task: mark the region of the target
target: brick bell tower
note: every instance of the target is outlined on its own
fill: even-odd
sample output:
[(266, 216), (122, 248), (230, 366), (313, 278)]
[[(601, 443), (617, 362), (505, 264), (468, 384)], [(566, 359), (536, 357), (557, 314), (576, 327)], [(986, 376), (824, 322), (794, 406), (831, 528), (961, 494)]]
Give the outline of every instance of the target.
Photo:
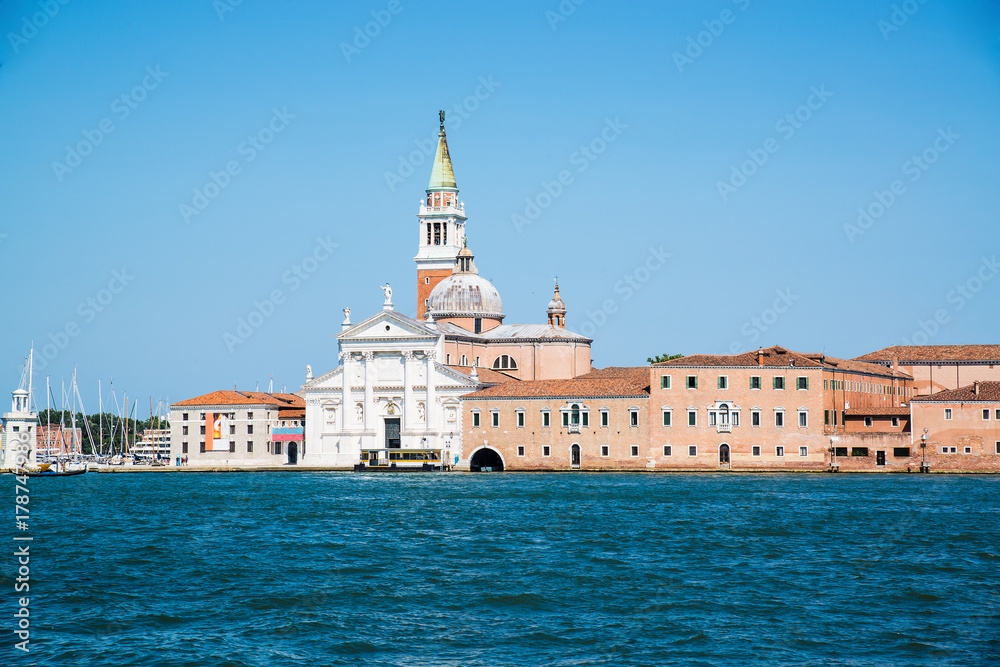
[(455, 180), (444, 127), (445, 111), (439, 111), (440, 131), (430, 179), (425, 198), (421, 200), (417, 217), (419, 222), (418, 253), (414, 259), (417, 265), (417, 319), (426, 318), (427, 302), (431, 292), (438, 283), (452, 274), (458, 254), (463, 246), (464, 228), (466, 220), (464, 204), (458, 201), (458, 190)]

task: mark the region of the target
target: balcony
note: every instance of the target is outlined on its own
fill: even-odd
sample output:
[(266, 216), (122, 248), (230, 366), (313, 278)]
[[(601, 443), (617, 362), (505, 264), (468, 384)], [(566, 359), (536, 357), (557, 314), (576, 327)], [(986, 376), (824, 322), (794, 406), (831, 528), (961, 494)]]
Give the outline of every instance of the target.
[(569, 433), (579, 433), (581, 432), (581, 428), (579, 424), (570, 424), (567, 426), (568, 432)]
[(731, 433), (732, 425), (728, 423), (718, 423), (717, 426), (717, 433)]

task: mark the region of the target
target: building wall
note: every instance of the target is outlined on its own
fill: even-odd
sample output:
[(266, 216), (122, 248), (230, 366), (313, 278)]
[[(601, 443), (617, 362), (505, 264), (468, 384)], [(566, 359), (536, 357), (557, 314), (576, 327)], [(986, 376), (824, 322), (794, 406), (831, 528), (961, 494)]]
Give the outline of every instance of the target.
[(591, 348), (589, 343), (571, 342), (477, 343), (447, 339), (445, 345), (446, 362), (450, 365), (461, 365), (461, 357), (465, 354), (467, 365), (471, 366), (478, 356), (480, 362), (479, 367), (492, 369), (494, 361), (501, 355), (506, 354), (513, 358), (517, 365), (517, 370), (498, 369), (521, 380), (569, 379), (591, 371)]
[[(497, 451), (503, 459), (507, 470), (572, 470), (571, 451), (574, 444), (580, 447), (580, 470), (644, 469), (657, 459), (650, 446), (646, 417), (648, 397), (638, 397), (594, 398), (466, 398), (462, 400), (463, 448), (466, 458), (471, 458), (479, 448), (488, 447)], [(573, 430), (563, 425), (562, 412), (574, 404), (580, 406), (581, 414), (588, 413), (588, 425)], [(608, 411), (608, 426), (601, 426), (601, 409)], [(550, 426), (544, 426), (543, 410), (549, 410)], [(638, 413), (636, 425), (632, 427), (630, 413), (633, 409)], [(478, 410), (481, 424), (476, 428), (473, 415)], [(524, 426), (518, 426), (518, 412), (524, 413)], [(498, 413), (499, 426), (493, 427), (492, 415)]]
[[(654, 367), (651, 371), (649, 410), (651, 449), (661, 450), (657, 467), (684, 469), (754, 469), (763, 468), (816, 470), (827, 468), (829, 440), (823, 424), (823, 397), (821, 369), (762, 367), (737, 368), (679, 367)], [(739, 407), (739, 425), (731, 424), (729, 433), (719, 428), (722, 410), (716, 410), (716, 426), (711, 426), (710, 409), (724, 403), (731, 409)], [(775, 389), (773, 380), (776, 376), (785, 378), (785, 389)], [(797, 377), (807, 377), (808, 389), (797, 389)], [(720, 449), (728, 445), (730, 462), (723, 463)], [(687, 376), (697, 377), (697, 388), (687, 389)], [(761, 389), (750, 389), (753, 376), (761, 377)], [(756, 408), (760, 413), (760, 426), (753, 426), (752, 413)], [(688, 410), (695, 411), (696, 426), (688, 426)], [(798, 426), (800, 408), (806, 413), (806, 427)], [(783, 426), (776, 426), (775, 413), (783, 413)], [(726, 388), (719, 389), (719, 376), (727, 377)], [(670, 426), (664, 426), (663, 413), (670, 412)], [(670, 446), (671, 457), (662, 456), (663, 446)], [(670, 388), (663, 387), (663, 376), (670, 376)]]
[[(911, 405), (913, 424), (913, 437), (917, 449), (926, 428), (927, 432), (927, 456), (932, 471), (964, 471), (979, 472), (983, 471), (1000, 472), (1000, 402), (992, 401), (949, 403), (934, 401), (922, 402), (918, 401)], [(951, 419), (946, 419), (945, 409), (951, 409)], [(983, 410), (988, 412), (989, 419), (983, 419)]]
[[(176, 463), (176, 457), (187, 457), (189, 466), (220, 466), (239, 465), (260, 466), (281, 465), (287, 462), (288, 451), (286, 443), (275, 443), (272, 438), (272, 432), (277, 425), (279, 412), (277, 406), (257, 405), (232, 405), (172, 407), (170, 415), (171, 444), (170, 448), (172, 463)], [(201, 451), (206, 439), (205, 431), (212, 426), (206, 424), (204, 415), (208, 413), (227, 413), (235, 416), (230, 422), (235, 432), (228, 435), (232, 442), (231, 451)], [(304, 452), (298, 451), (298, 459), (302, 458)]]
[(450, 268), (430, 269), (418, 269), (417, 274), (417, 315), (416, 319), (422, 320), (426, 317), (427, 308), (426, 304), (433, 289), (439, 283), (446, 278), (452, 275), (454, 269)]
[(923, 396), (945, 390), (955, 389), (971, 384), (975, 381), (1000, 381), (1000, 364), (982, 364), (947, 362), (937, 364), (906, 364), (900, 363), (899, 370), (913, 376), (917, 394)]

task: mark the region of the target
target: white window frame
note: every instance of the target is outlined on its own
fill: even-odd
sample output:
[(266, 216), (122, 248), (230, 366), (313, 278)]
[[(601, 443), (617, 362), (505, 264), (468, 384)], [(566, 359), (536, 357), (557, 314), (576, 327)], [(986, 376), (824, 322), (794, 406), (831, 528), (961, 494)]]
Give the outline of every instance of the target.
[(545, 457), (550, 457), (551, 455), (551, 449), (549, 445), (544, 445), (542, 449), (542, 456)]
[(689, 445), (688, 448), (688, 456), (691, 457), (696, 457), (697, 455), (697, 445)]
[(524, 457), (525, 455), (525, 447), (522, 445), (518, 445), (516, 451), (516, 455), (519, 457)]
[(753, 445), (752, 448), (751, 452), (752, 456), (757, 457), (761, 456), (761, 446), (759, 445)]
[[(751, 428), (760, 428), (762, 423), (761, 414), (762, 416), (762, 410), (759, 408), (751, 408)], [(758, 423), (754, 424), (754, 420), (755, 416)]]
[(952, 420), (953, 414), (952, 408), (945, 408), (944, 411), (944, 420), (948, 421)]
[(808, 457), (808, 446), (799, 446), (799, 456), (802, 457)]
[[(697, 427), (697, 408), (688, 408), (687, 412), (688, 414), (688, 419), (687, 423), (688, 427)], [(692, 422), (692, 415), (694, 416), (693, 423)]]
[(775, 449), (775, 456), (778, 457), (784, 457), (784, 446), (776, 446)]
[(610, 412), (609, 408), (604, 407), (599, 410), (600, 416), (600, 428), (610, 428)]
[(660, 388), (663, 389), (668, 390), (672, 388), (672, 375), (663, 375), (661, 377)]
[[(685, 381), (685, 388), (690, 389), (697, 390), (698, 388), (697, 375), (687, 375)], [(692, 378), (694, 380), (693, 387), (691, 382)]]
[(637, 458), (639, 455), (639, 447), (636, 445), (631, 445), (630, 448), (630, 457)]
[(661, 426), (665, 428), (672, 428), (672, 408), (667, 406), (661, 407)]
[(730, 385), (729, 384), (729, 375), (719, 375), (717, 382), (717, 389), (722, 390), (728, 390)]
[(801, 408), (797, 411), (798, 413), (798, 428), (808, 428), (808, 410), (802, 409)]
[(500, 413), (498, 409), (491, 409), (491, 428), (499, 428), (499, 421)]
[(602, 445), (601, 448), (601, 456), (604, 457), (609, 457), (610, 455), (610, 447), (607, 445)]
[(542, 428), (551, 428), (551, 409), (545, 408), (541, 410), (542, 416)]
[(516, 418), (516, 428), (525, 428), (525, 408), (518, 408), (515, 410)]
[(482, 428), (481, 421), (481, 412), (478, 408), (471, 411), (473, 422), (473, 428)]
[(639, 419), (639, 409), (636, 405), (629, 408), (629, 424), (631, 428), (638, 428), (640, 424)]
[[(774, 418), (773, 423), (775, 428), (785, 428), (785, 410), (782, 408), (774, 408)], [(781, 423), (780, 425), (778, 424), (779, 418), (779, 414)]]

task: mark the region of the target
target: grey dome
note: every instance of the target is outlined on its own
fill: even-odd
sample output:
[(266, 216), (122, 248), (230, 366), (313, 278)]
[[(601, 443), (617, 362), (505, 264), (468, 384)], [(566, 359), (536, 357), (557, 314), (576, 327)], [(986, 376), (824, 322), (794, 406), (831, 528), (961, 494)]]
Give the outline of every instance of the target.
[(475, 273), (455, 273), (435, 286), (429, 297), (428, 308), (433, 318), (452, 317), (486, 317), (500, 319), (504, 317), (500, 295), (492, 283)]

